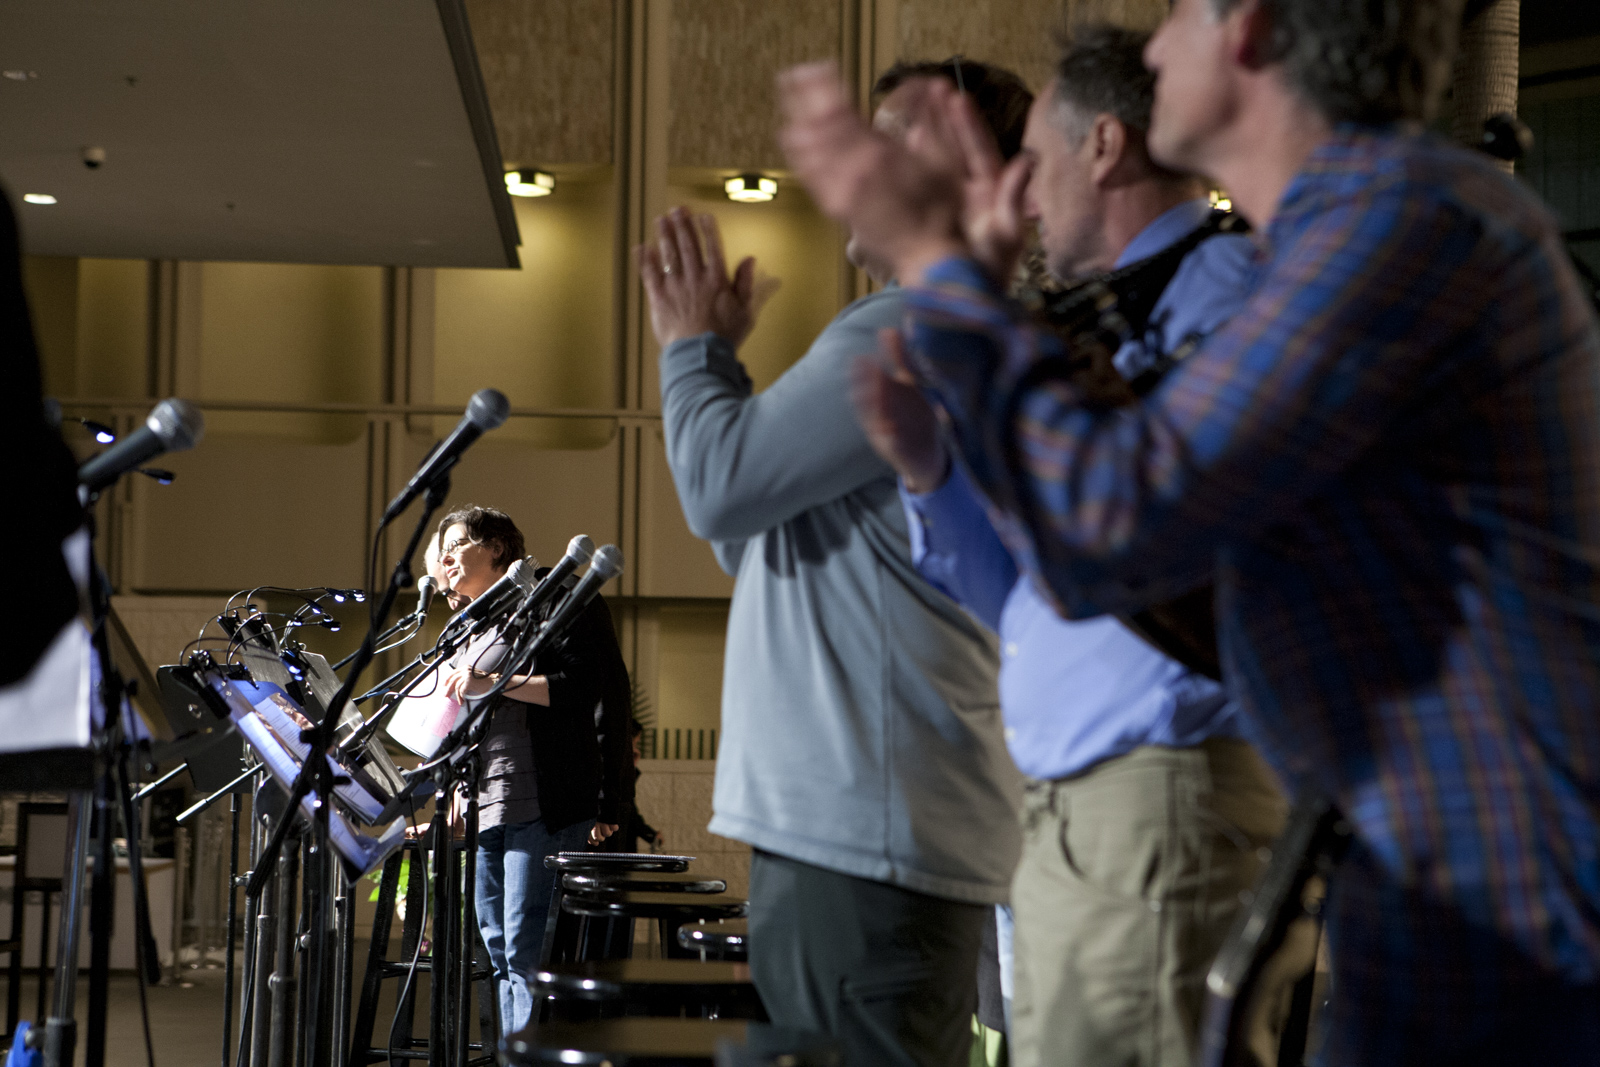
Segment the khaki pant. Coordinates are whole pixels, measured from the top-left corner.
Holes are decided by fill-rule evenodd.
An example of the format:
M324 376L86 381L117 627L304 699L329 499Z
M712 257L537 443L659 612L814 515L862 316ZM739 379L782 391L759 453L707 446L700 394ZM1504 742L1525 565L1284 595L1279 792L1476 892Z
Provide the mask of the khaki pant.
M1263 850L1283 827L1288 805L1270 772L1247 743L1215 740L1187 749L1143 747L1068 779L1030 784L1023 809L1024 848L1012 889L1015 924L1014 1062L1020 1067L1189 1067L1194 1061L1207 971L1247 891L1263 869Z

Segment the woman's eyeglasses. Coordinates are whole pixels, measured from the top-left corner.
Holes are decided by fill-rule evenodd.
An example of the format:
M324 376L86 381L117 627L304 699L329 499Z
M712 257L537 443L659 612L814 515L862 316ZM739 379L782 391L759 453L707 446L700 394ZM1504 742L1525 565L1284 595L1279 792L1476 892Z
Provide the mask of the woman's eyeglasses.
M480 543L467 538L462 538L451 541L445 544L441 551L441 557L448 555L452 556L456 555L465 548Z

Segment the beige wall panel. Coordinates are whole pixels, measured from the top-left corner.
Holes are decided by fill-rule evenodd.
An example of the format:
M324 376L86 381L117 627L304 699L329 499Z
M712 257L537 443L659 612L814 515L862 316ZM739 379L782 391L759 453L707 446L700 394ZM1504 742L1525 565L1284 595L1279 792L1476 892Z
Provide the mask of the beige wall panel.
M364 584L368 448L365 437L344 445L304 444L271 437L208 435L201 448L163 456L160 463L179 475L173 485L161 486L142 478L130 478L133 507L129 510L130 566L127 582L132 591L230 591L260 585L357 587Z
M668 158L674 166L752 169L784 167L784 162L776 141L777 119L775 77L780 70L800 62L839 57L841 34L840 0L787 0L783 3L756 3L749 0L680 0L671 6L671 114Z
M990 62L1017 72L1035 91L1049 79L1054 50L1052 31L1062 22L1066 8L1062 0L899 0L898 58L908 60L941 59L956 53L975 59Z
M523 532L529 549L546 566L560 558L573 535L588 534L597 546L618 541L619 527L617 480L620 435L614 434L600 449L545 450L487 436L472 447L452 473L452 491L438 517L442 517L452 508L471 503L505 510ZM401 531L400 548L417 512L417 504L395 526ZM429 443L424 441L413 457L419 462Z
M223 598L215 595L200 596L118 596L112 598L112 607L122 621L135 647L152 670L161 665L176 663L185 648L223 607ZM216 635L222 632L214 626L209 633Z
M1147 31L1154 31L1166 17L1169 5L1167 0L1072 0L1070 16L1073 22L1101 21Z
M23 256L23 279L42 370L45 395L70 396L77 394L77 328L79 260L67 257Z
M843 236L839 228L821 214L797 183L784 181L775 200L764 204L732 203L700 175L680 172L678 181L669 187L669 203L714 216L721 230L730 269L747 254L756 257L758 287L766 285L771 293L739 354L758 391L767 387L806 352L812 342L840 310L840 280L843 267ZM654 358L647 365L646 406L659 410L659 372Z
M708 543L694 536L683 516L667 462L663 435L659 428L649 428L643 434L640 519L642 531L639 565L639 595L665 597L730 597L734 580L722 572Z
M657 726L662 729L720 729L721 691L729 605L725 600L707 603L663 605L659 612L659 667L656 692Z
M434 298L433 402L464 405L472 393L487 386L502 390L516 407L610 408L615 400L616 364L612 346L614 198L610 180L561 180L550 198L516 200L523 245L521 270L436 270ZM517 438L542 447L593 447L604 443L611 432L608 423L558 424L551 420L517 420L495 432L499 438Z
M79 262L77 329L77 395L88 397L133 397L145 395L150 388L149 345L149 268L146 260L84 259Z
M503 158L512 165L611 163L614 53L613 0L467 0L467 8Z
M199 278L198 390L200 398L263 401L381 403L385 364L384 315L384 271L378 267L228 263L205 263ZM208 414L208 432L298 437L328 443L346 443L362 435L365 420L339 417L236 412Z
M730 892L745 894L748 890L750 847L742 842L713 835L706 829L712 815L712 800L716 764L713 760L652 759L639 761L640 776L636 793L638 807L645 820L662 832L666 851L693 855L699 858L694 870L727 880ZM641 931L649 925L640 923Z

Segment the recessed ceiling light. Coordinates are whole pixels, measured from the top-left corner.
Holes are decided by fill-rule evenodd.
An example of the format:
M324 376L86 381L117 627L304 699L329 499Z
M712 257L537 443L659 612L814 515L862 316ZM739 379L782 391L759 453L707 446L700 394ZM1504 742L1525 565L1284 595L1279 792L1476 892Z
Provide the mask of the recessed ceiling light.
M42 205L53 205L58 203L57 198L51 194L27 193L23 196L24 201L31 204Z
M778 184L775 179L757 174L744 174L726 179L724 185L725 193L730 200L750 203L771 201L777 192Z
M540 197L552 195L555 186L555 177L548 172L535 169L520 169L505 172L505 179L507 190L512 195L524 197Z

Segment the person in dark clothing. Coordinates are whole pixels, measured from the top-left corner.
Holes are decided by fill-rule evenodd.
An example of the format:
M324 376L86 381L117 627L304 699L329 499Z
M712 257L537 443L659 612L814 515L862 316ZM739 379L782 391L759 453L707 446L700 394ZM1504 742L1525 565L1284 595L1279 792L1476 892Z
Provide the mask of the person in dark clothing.
M483 745L478 797L480 812L475 901L480 929L495 975L502 1029L505 1034L526 1027L531 1019L533 999L526 977L536 966L556 874L543 866L545 856L598 844L617 831L623 812L631 806L632 779L626 774L625 726L609 721L604 695L627 681L608 608L598 596L580 613L567 634L536 657L529 673L511 678L496 704ZM524 538L510 517L494 509L470 506L446 515L439 527L439 567L455 594L469 600L481 595L525 553ZM492 631L457 657L442 684L444 695L457 701L486 692L499 681L497 670L506 646Z
M43 380L22 278L18 229L9 198L0 190L0 448L7 457L27 457L7 471L10 497L29 515L26 523L5 523L5 559L29 559L29 566L13 568L8 580L12 603L28 606L26 612L11 613L0 631L0 687L25 678L63 627L79 610L78 594L60 549L62 541L83 524L83 512L76 495L76 462L43 406Z
M628 820L621 834L624 838L629 851L638 850L637 842L641 840L647 843L653 851L666 850L665 834L649 825L635 803L630 810ZM642 756L640 744L644 726L637 720L630 717L629 724L630 745L633 763L633 780L636 784L642 773L637 765Z

